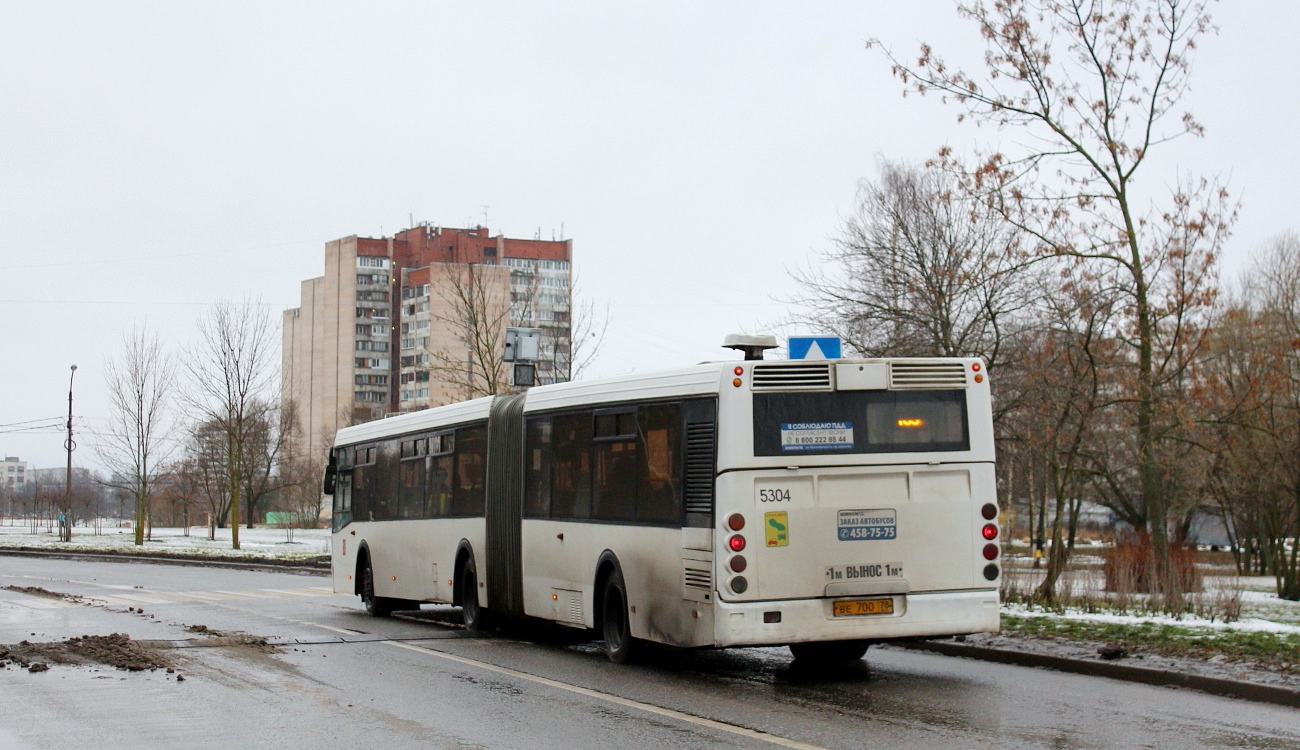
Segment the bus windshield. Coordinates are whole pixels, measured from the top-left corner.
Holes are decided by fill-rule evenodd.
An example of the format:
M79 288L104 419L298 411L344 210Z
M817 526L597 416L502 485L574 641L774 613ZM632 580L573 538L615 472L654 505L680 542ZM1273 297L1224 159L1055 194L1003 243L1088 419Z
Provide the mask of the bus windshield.
M757 456L963 451L970 449L966 394L963 389L947 390L798 392L755 393L753 397L754 431L754 449Z

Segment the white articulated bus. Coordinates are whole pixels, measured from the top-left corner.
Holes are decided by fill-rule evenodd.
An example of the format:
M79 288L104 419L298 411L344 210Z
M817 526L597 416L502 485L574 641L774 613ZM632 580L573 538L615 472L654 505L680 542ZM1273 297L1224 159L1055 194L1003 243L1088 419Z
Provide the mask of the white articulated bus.
M661 372L535 387L524 394L483 398L342 429L331 454L325 489L334 496L333 590L360 595L372 615L433 601L459 605L468 629L484 629L491 618L538 618L599 633L610 658L621 663L642 640L684 647L788 645L800 660L860 659L870 642L998 630L999 553L990 393L979 359L873 359L869 360L730 361Z

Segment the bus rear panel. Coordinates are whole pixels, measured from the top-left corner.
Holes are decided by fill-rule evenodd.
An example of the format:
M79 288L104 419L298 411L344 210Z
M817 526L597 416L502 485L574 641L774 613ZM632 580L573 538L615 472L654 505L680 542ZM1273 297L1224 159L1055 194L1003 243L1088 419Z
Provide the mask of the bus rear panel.
M716 577L715 646L732 646L840 640L875 640L997 631L1000 567L989 391L977 359L883 361L748 363L736 367L721 388L716 520L714 540Z

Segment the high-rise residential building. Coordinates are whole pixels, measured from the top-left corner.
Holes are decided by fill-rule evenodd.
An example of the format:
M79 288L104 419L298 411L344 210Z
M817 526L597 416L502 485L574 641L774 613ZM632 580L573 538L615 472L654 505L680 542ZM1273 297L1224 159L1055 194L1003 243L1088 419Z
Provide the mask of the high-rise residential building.
M486 227L458 229L421 225L385 238L346 237L325 244L325 275L302 282L300 307L284 311L282 395L294 404L310 455L319 456L341 426L383 417L386 413L412 411L504 390L506 371L501 362L506 327L542 328L542 346L537 366L538 384L565 381L570 375L571 240L555 241L515 239L491 235Z

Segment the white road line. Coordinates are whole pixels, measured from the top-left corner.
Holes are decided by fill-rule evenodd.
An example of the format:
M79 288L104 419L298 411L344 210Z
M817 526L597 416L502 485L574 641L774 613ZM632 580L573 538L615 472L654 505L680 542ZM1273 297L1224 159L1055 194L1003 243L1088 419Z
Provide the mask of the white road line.
M120 599L129 602L140 604L158 604L175 603L174 600L156 598L154 597L137 595L115 594L114 598Z
M212 590L212 593L221 594L242 598L263 599L272 598L270 594L261 593L258 591L242 591L220 590Z
M397 641L380 641L387 645L423 653L466 665L559 689L622 706L710 728L714 730L776 745L801 750L826 750L818 746L797 741L760 731L737 726L586 688L534 675L449 653Z
M22 601L7 599L3 603L10 604L28 609L41 610L70 608L76 605L63 602L53 601L42 601L38 600L28 601Z

